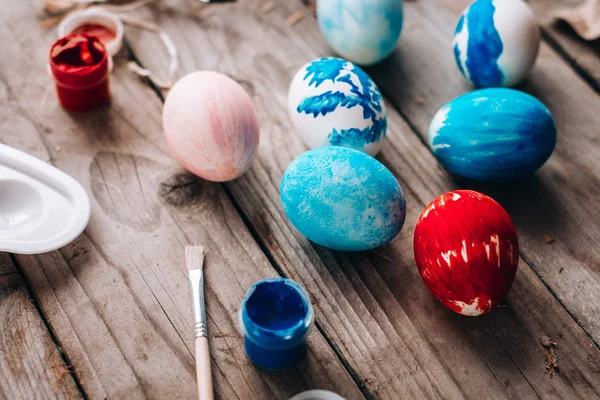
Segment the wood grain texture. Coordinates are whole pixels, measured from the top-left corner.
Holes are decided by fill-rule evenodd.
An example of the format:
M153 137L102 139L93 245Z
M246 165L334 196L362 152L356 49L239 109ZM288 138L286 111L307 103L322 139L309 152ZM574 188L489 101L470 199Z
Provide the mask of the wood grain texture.
M555 12L561 9L575 7L584 2L584 0L529 0L528 2L539 19L545 35L545 40L552 44L561 54L588 82L597 92L600 92L600 68L597 67L600 63L600 39L590 41L586 41L580 38L570 26L566 22L558 20L553 16Z
M246 359L237 324L237 311L246 290L257 280L277 274L257 245L220 185L202 181L185 172L170 155L162 134L160 101L156 94L125 67L127 53L116 58L111 83L113 98L110 106L89 114L68 114L58 107L46 72L47 52L56 32L43 32L38 26L39 3L33 0L6 3L0 11L0 31L6 42L0 62L0 80L3 106L0 110L0 140L50 161L82 183L91 197L92 215L89 226L81 237L61 250L41 255L18 257L42 310L74 368L82 387L89 398L197 398L193 352L194 346L191 299L184 258L184 247L191 242L203 243L207 251L205 269L207 310L216 397L222 399L287 398L307 388L325 388L339 393L350 399L362 398L362 394L335 354L317 330L310 336L307 357L290 370L277 373L260 371Z
M558 142L553 155L543 168L531 179L502 185L478 184L455 178L456 185L481 191L500 202L511 215L519 233L521 254L587 332L600 344L600 187L600 145L596 127L600 121L597 111L600 107L600 97L547 45L543 43L538 60L529 78L519 88L539 98L553 113L558 131ZM455 24L460 12L453 1L424 0L406 7L406 29L399 47L392 57L369 71L385 93L425 141L431 118L440 107L453 98L472 89L458 72L448 40L452 36ZM419 104L414 100L419 97L427 99L425 104ZM547 244L545 237L555 238L555 243Z
M412 235L417 217L426 204L438 195L459 186L436 162L422 141L393 109L388 107L389 141L379 159L389 166L403 187L408 205L407 221L401 234L389 244L373 251L358 253L333 252L310 243L292 228L281 210L278 189L282 173L292 159L306 149L293 130L287 116L287 89L292 76L300 66L316 57L331 54L323 42L314 19L308 16L290 28L285 19L302 8L299 2L279 1L267 12L263 12L266 1L241 1L236 4L182 7L161 5L142 15L160 23L169 33L180 51L184 73L199 69L211 69L228 74L246 87L255 102L261 125L261 148L253 167L241 178L227 185L264 247L286 275L302 283L314 299L318 325L343 356L373 398L475 398L600 397L600 353L595 345L546 288L523 259L515 284L504 305L482 318L472 319L447 312L425 288L416 269L412 253ZM412 75L404 86L425 88L419 95L440 106L449 99L432 85L446 78L446 70L434 54L448 37L437 29L432 29L433 39L419 29L431 29L439 16L431 9L428 23L415 3L406 3L409 44L404 42L401 46L413 46L411 56L427 49L430 59L418 58L418 63L405 60L386 72L406 77L408 67ZM163 71L166 67L160 46L155 38L142 32L130 30L129 41L137 57L147 67ZM544 334L559 339L561 363L560 372L553 380L544 372L545 356L539 340ZM414 103L413 93L397 85L383 88L396 91Z
M13 263L8 254L0 252L0 398L13 400L26 399L79 399L81 395L70 372L67 367L41 318L34 304L20 275L15 271Z

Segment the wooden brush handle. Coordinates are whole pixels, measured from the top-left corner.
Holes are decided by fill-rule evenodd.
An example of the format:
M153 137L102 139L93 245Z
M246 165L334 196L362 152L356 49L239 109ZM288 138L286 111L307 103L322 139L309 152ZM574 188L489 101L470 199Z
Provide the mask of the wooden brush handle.
M207 337L196 337L195 342L196 365L199 400L213 400L214 398L212 378L211 367L211 362Z

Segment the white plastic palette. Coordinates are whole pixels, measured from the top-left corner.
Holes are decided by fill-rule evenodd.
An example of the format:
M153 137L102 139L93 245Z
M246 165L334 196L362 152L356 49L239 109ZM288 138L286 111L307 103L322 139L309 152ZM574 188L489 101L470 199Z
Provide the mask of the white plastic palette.
M21 254L36 254L51 251L66 245L80 235L85 228L90 218L90 205L89 198L83 187L74 179L56 168L32 156L7 146L0 144L0 250Z

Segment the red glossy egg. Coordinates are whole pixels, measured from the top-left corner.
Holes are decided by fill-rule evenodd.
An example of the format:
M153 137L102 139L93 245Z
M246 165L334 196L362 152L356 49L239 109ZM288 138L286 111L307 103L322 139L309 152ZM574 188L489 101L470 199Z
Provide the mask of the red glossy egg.
M476 316L488 312L502 300L510 289L516 274L519 259L518 238L512 221L506 211L493 199L483 194L469 190L457 190L443 194L430 203L425 209L417 222L414 237L414 250L417 265L423 281L435 297L448 308L463 315Z

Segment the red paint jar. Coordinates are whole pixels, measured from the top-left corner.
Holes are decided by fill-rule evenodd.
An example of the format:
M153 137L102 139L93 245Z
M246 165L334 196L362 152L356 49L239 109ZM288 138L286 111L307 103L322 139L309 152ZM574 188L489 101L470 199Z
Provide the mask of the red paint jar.
M74 33L66 36L58 40L52 45L49 56L50 68L55 81L57 95L62 107L72 112L85 112L94 110L106 104L110 100L109 79L109 57L105 47L98 38L82 33Z
M101 24L91 23L86 23L75 28L72 33L85 33L91 36L97 37L104 44L110 43L112 41L117 37L116 33L107 27Z

